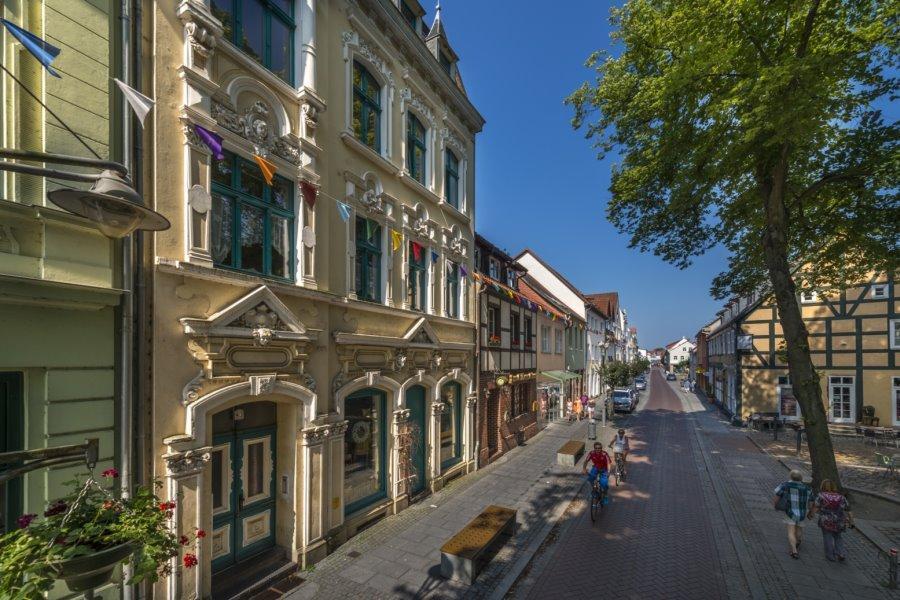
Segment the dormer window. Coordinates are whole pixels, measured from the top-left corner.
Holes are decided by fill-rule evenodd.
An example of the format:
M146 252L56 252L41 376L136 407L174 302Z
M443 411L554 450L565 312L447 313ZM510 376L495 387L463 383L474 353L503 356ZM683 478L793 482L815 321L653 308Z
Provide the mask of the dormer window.
M401 13L404 18L412 29L415 31L417 28L417 16L405 1L401 0L400 5Z
M440 64L447 74L452 76L452 62L450 58L444 51L439 51L439 60Z
M489 275L492 279L500 281L501 277L500 273L501 269L499 261L492 257L489 257Z

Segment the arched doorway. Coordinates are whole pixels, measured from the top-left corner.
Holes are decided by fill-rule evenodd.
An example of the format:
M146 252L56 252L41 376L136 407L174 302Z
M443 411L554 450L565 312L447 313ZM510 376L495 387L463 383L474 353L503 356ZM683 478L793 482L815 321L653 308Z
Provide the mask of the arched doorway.
M413 496L423 491L426 485L426 411L427 407L426 400L426 390L422 385L410 386L406 392L406 406L410 411L409 421L410 433L410 466L413 477L410 487L410 495Z
M213 445L210 458L211 468L211 503L213 515L213 545L212 572L221 571L271 548L275 545L275 473L276 405L272 402L253 402L235 406L212 415Z

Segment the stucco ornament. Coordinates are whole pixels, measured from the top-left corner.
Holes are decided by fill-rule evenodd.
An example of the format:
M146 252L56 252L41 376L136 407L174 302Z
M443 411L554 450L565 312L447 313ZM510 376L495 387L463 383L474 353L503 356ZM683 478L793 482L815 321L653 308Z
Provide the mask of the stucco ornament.
M304 384L310 391L315 392L316 390L316 382L314 378L310 373L304 373L300 376Z
M188 21L185 25L185 34L191 49L194 64L197 68L204 69L217 44L216 36L211 30L195 21Z
M359 201L368 212L373 213L384 214L384 205L382 197L374 188L370 188L363 193Z
M406 352L401 350L396 353L394 357L394 370L399 372L403 370L407 363L408 358Z
M250 389L250 395L255 396L272 393L277 379L276 374L268 374L266 375L252 375L249 377Z
M442 414L447 411L448 405L444 403L440 402L436 402L431 404L433 415L438 416Z
M192 403L199 399L202 386L205 380L205 373L203 369L200 369L198 374L185 385L182 392L182 402L184 406Z
M264 327L257 327L252 330L251 334L254 340L254 343L260 346L266 346L271 340L273 336L273 332L271 329Z
M195 473L204 468L211 458L212 447L203 447L180 452L167 454L163 456L166 462L167 471L172 475L186 475Z
M432 369L437 370L439 369L443 359L442 355L439 351L435 351L432 355L431 360L431 365Z
M308 138L314 138L318 123L318 110L311 102L305 102L301 107L301 112L305 128L306 134Z
M269 122L270 109L263 101L257 100L244 110L243 114L239 114L229 106L217 101L212 101L211 114L219 125L242 137L254 145L257 151L262 154L273 154L289 162L298 166L302 164L301 152L294 138L288 134L277 138L274 129Z

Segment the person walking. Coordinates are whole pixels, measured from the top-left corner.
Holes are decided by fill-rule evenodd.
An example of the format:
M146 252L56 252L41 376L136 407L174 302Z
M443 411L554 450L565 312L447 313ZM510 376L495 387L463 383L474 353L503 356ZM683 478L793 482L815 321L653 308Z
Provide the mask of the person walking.
M572 421L574 416L573 407L573 403L571 399L567 399L566 402L567 419L571 422Z
M594 413L595 409L594 402L590 400L587 404L587 416L589 420L593 420L594 418Z
M773 504L776 510L782 511L786 514L785 525L786 523L791 558L799 559L799 548L802 541L802 526L809 513L809 509L811 489L802 480L802 473L796 469L790 471L790 480L779 485L775 490Z
M842 534L848 525L854 527L853 518L847 498L839 492L836 485L832 480L827 479L822 481L819 492L816 496L809 514L809 518L819 514L818 525L822 532L826 559L832 562L836 560L844 562L846 555Z
M580 422L582 415L582 403L580 398L576 398L574 401L574 409L576 420Z

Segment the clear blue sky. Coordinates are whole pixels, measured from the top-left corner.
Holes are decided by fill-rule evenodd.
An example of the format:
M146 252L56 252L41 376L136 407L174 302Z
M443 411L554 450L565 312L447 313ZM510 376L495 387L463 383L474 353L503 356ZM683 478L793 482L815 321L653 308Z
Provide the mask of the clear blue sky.
M585 293L617 290L642 347L651 348L694 334L722 306L708 295L710 281L725 265L724 250L699 258L691 268L682 272L654 256L629 249L626 241L605 219L611 161L599 162L582 133L570 128L571 109L562 100L592 74L582 65L592 50L610 47L607 1L572 0L556 3L532 0L442 0L442 19L450 41L460 58L460 70L470 98L488 122L477 140L476 201L477 231L515 256L525 246L532 248ZM428 24L433 17L434 6L425 4Z

